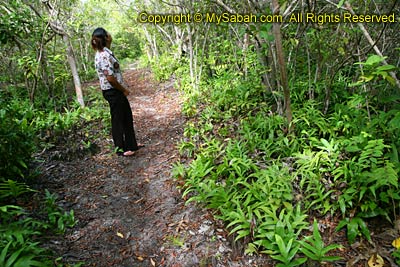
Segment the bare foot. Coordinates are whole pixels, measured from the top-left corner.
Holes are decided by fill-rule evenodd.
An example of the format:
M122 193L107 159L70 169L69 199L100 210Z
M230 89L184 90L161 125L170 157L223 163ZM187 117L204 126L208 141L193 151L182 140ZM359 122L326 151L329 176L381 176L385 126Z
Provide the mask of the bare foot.
M130 151L126 151L122 154L125 156L131 156L135 154L135 152L133 151L128 150Z

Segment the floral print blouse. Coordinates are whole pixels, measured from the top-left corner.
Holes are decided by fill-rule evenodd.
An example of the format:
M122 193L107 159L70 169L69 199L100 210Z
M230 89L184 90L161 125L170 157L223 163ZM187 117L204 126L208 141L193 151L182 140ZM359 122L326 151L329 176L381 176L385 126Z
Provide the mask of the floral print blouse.
M115 56L113 55L112 51L105 47L102 51L97 51L95 57L95 66L100 82L100 86L103 91L108 90L113 88L111 84L108 81L106 77L110 75L114 76L120 84L123 84L123 80L121 71L119 63Z

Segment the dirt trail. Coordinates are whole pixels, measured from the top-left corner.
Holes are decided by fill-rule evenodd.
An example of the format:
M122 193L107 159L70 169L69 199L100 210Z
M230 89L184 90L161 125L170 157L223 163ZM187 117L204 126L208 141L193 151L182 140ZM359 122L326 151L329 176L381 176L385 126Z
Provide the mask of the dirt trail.
M232 247L227 233L219 222L213 220L209 212L192 205L185 205L171 175L172 165L179 157L176 145L182 134L185 120L180 113L180 96L173 86L173 82L158 84L151 79L151 74L145 70L131 70L124 73L125 79L132 92L129 98L133 110L134 124L138 141L146 145L130 158L115 156L111 150L111 139L98 141L100 151L94 155L70 161L48 161L43 167L45 171L42 178L44 184L52 192L56 192L60 199L59 204L68 210L73 208L78 224L68 232L64 239L52 240L50 247L58 252L69 263L84 261L86 266L130 266L171 266L175 267L204 266L269 266L260 264L260 259L240 258L240 249Z

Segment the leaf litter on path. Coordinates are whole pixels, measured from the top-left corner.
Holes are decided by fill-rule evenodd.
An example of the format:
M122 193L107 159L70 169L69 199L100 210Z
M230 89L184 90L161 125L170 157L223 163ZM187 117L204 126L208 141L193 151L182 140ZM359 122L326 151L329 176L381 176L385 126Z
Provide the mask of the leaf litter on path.
M64 238L54 237L47 246L55 250L68 263L84 261L86 266L125 266L129 267L140 266L256 266L256 259L242 259L231 247L231 241L221 223L213 220L208 210L202 209L192 204L186 206L171 175L171 169L174 162L180 158L176 146L182 135L185 119L181 114L180 94L172 85L172 81L162 84L155 83L149 70L128 70L124 75L131 92L128 98L132 108L136 135L139 143L146 144L133 156L128 158L115 156L110 149L112 146L111 139L97 140L101 149L96 154L67 161L57 160L46 161L42 167L44 171L41 180L42 184L51 191L58 193L60 205L73 209L78 222L74 228L68 230ZM206 233L204 223L208 222Z

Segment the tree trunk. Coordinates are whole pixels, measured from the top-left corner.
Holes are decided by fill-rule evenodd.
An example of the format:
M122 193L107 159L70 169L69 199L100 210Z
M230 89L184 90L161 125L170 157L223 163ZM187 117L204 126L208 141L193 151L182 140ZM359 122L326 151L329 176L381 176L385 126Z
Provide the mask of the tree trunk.
M142 28L145 36L148 42L147 48L146 50L149 61L152 61L153 59L157 59L159 55L158 56L158 52L156 44L155 36L152 36L150 32L147 30L146 25L143 25Z
M194 63L194 56L193 41L192 30L189 23L188 25L187 23L188 42L189 58L190 61L189 62L190 72L191 84L194 85L195 79L194 74L195 76Z
M78 72L77 67L75 56L69 38L65 33L62 37L67 46L67 59L70 66L71 71L73 78L77 99L81 107L85 107L80 79Z
M279 67L281 86L283 87L284 99L284 108L286 116L289 126L289 131L290 131L292 119L291 102L290 97L290 93L285 59L282 42L281 32L279 23L273 23L273 32L275 40L276 50L276 54ZM279 4L278 0L272 0L273 10L273 15L279 15Z
M74 83L77 99L81 107L85 107L80 79L77 69L76 59L70 42L68 34L64 28L63 24L57 19L58 13L57 9L53 6L46 0L42 0L42 4L45 5L50 17L49 20L49 26L54 32L62 37L67 46L66 50L68 63L69 63ZM32 6L30 7L35 10Z

